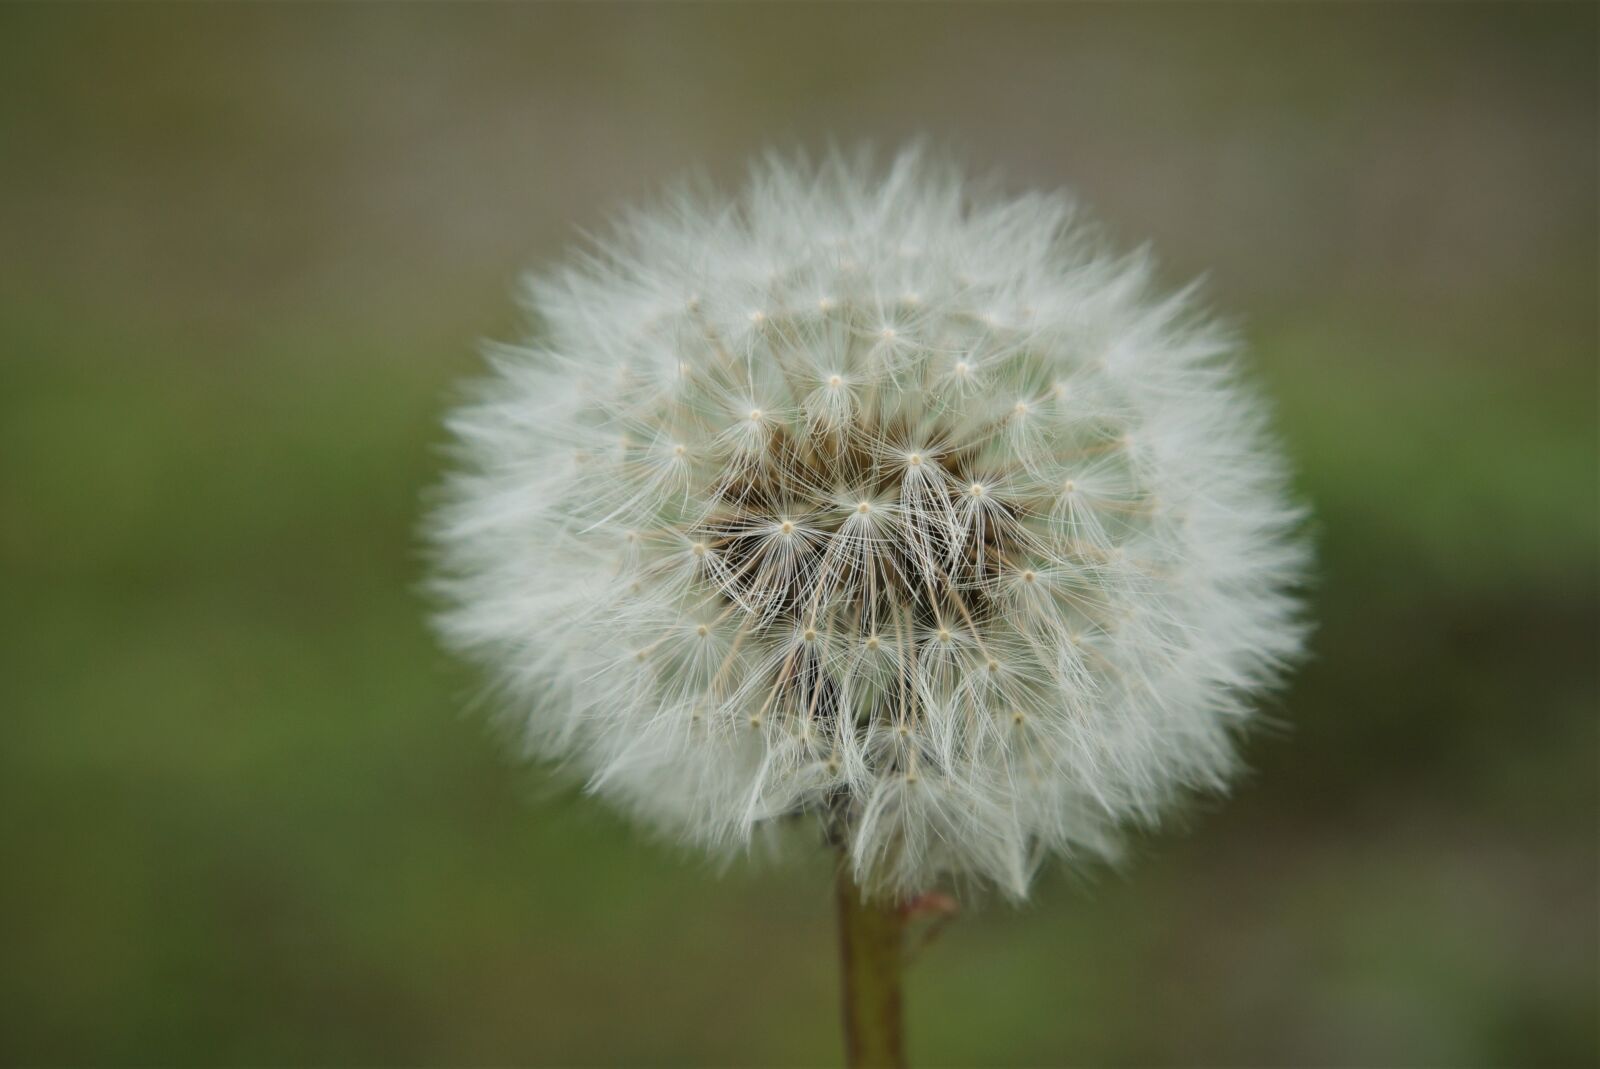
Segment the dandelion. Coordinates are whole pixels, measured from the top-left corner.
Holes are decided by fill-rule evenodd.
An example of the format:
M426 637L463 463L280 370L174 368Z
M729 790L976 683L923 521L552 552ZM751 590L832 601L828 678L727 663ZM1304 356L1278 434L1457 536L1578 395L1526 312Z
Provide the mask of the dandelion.
M986 883L1020 898L1046 858L1114 858L1122 827L1154 822L1186 793L1225 787L1254 696L1277 681L1303 641L1293 589L1306 557L1261 403L1235 379L1235 342L1183 293L1156 293L1147 256L1110 254L1064 196L987 196L952 169L909 151L881 172L862 159L762 162L736 201L688 190L621 219L611 237L573 264L530 281L527 296L540 330L528 343L492 349L493 374L450 420L460 462L431 525L444 639L494 672L504 714L528 754L563 761L586 777L590 790L667 835L716 849L740 846L779 822L813 821L843 852L847 899L907 903L946 880Z

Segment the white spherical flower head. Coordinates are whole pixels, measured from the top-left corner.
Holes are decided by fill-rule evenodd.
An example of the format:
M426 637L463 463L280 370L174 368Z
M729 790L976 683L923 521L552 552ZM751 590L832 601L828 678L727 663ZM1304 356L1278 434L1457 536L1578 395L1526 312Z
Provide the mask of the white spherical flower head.
M734 204L690 192L623 219L604 247L529 286L538 337L491 353L496 373L450 421L461 460L432 526L447 641L495 670L509 719L530 754L566 761L599 793L651 825L708 846L737 846L773 822L809 815L849 851L858 882L885 893L916 893L943 877L978 877L1019 896L1049 854L1113 855L1120 825L1151 821L1188 790L1224 787L1253 693L1274 683L1302 644L1293 588L1306 556L1261 406L1233 380L1230 341L1182 296L1152 295L1146 259L1104 254L1062 196L977 197L955 171L908 152L881 173L863 161L766 162Z

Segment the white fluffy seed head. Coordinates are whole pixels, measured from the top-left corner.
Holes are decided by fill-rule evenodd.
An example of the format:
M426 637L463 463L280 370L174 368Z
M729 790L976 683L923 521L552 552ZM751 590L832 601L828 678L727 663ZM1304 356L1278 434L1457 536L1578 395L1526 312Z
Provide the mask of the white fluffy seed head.
M1086 236L1064 196L978 197L956 172L911 151L880 172L864 160L766 161L735 203L688 192L625 218L603 250L529 284L541 331L525 345L498 347L480 397L451 416L460 461L431 524L444 638L492 669L526 752L567 762L600 794L662 831L712 847L736 847L777 822L810 816L848 848L858 880L885 893L920 892L944 876L979 878L1019 896L1049 854L1113 856L1122 824L1153 821L1186 791L1225 786L1252 695L1276 681L1303 641L1293 590L1306 556L1260 404L1234 382L1231 341L1180 296L1154 295L1145 258L1109 256Z

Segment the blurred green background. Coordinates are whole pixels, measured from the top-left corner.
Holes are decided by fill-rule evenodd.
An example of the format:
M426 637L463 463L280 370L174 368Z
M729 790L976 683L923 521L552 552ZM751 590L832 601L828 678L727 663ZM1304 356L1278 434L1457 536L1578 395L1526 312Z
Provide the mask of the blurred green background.
M924 135L1023 187L1071 185L1126 243L1154 240L1173 284L1206 272L1214 301L1244 324L1318 520L1315 653L1248 749L1253 772L1234 797L1140 842L1126 871L1050 872L1025 908L978 902L918 962L909 989L913 1060L935 1064L1326 1065L1593 1065L1597 1052L1597 169L1597 8L1591 4L916 7L202 6L0 7L0 1059L14 1064L828 1064L838 1057L828 865L710 867L634 837L606 812L507 762L467 704L475 679L433 647L416 591L418 496L439 471L440 415L482 338L513 335L515 273L555 257L615 207L694 165L732 182L755 150Z

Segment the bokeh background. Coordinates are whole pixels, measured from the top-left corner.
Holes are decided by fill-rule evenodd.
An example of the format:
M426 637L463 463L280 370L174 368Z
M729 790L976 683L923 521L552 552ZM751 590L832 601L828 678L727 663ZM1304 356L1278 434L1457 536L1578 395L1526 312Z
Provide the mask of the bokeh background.
M977 901L920 959L909 984L912 1055L921 1064L1594 1065L1597 1053L1597 180L1597 8L1591 4L753 7L5 5L0 18L0 1060L76 1064L830 1064L838 1055L827 861L711 871L505 760L467 704L475 680L433 647L417 592L419 495L439 472L440 417L483 338L516 334L515 275L558 255L620 204L695 166L731 183L759 149L929 137L1020 188L1069 185L1129 244L1153 239L1173 285L1205 272L1213 300L1243 324L1318 519L1315 653L1248 749L1253 772L1233 798L1139 841L1126 871L1050 871L1025 909Z

